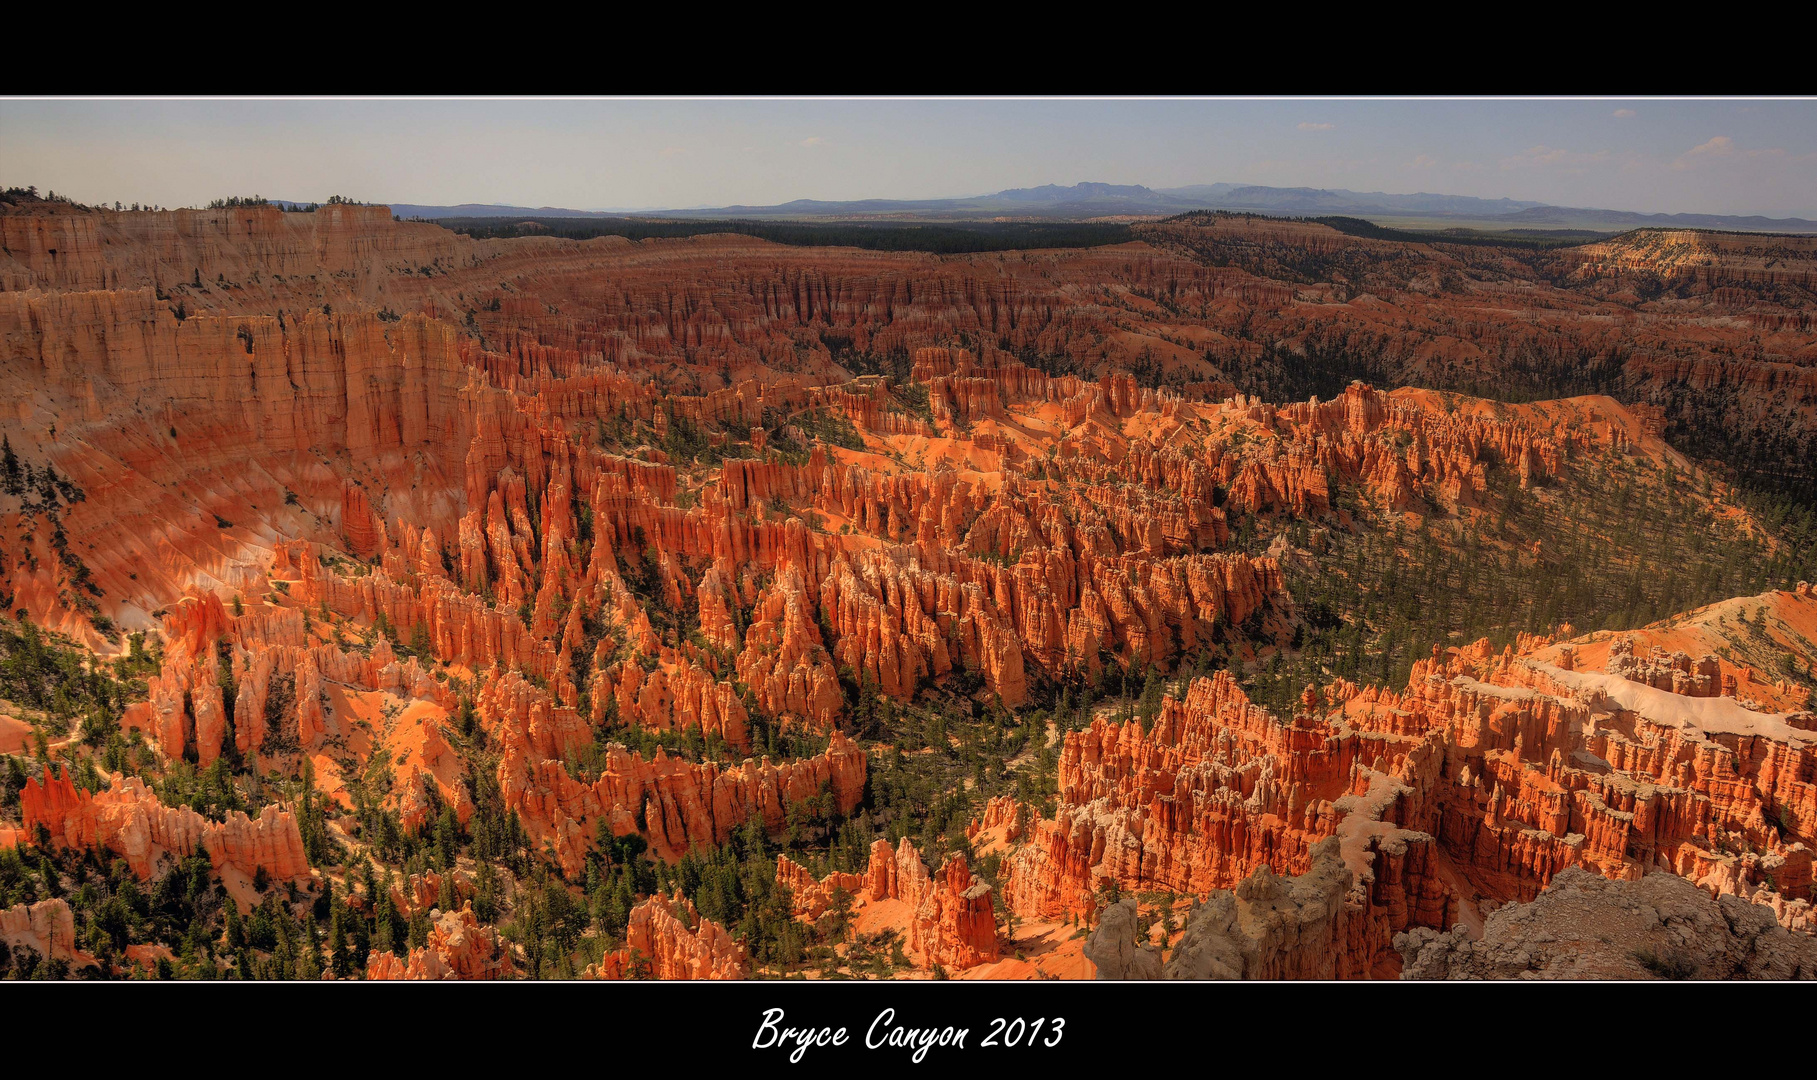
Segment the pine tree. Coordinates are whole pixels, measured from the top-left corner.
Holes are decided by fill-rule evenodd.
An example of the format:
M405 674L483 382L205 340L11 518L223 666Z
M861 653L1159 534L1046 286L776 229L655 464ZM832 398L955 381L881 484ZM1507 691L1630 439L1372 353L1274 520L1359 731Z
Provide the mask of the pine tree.
M328 946L330 953L332 974L337 978L345 978L351 973L352 967L345 925L348 916L345 904L336 904L333 908Z
M305 936L304 945L297 963L297 971L299 979L310 981L318 980L322 974L321 957L321 941L319 932L314 922L308 922L305 927Z
M1150 667L1138 705L1138 716L1145 733L1150 730L1161 708L1163 693L1163 680L1158 670Z
M25 488L19 460L10 443L10 438L0 437L0 489L10 495L19 496L24 493Z
M230 896L225 904L225 922L226 940L229 948L236 950L241 950L246 942L243 924L239 915L237 904Z

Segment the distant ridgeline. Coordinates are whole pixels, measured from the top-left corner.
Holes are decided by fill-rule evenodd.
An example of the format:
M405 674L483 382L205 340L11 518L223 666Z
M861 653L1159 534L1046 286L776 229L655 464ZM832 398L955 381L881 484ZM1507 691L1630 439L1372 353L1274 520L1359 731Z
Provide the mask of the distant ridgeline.
M1363 219L1344 216L1325 216L1301 219L1326 225L1348 235L1401 242L1431 243L1437 242L1545 249L1574 246L1606 239L1616 234L1589 230L1509 230L1487 231L1464 228L1450 228L1427 230L1410 230L1385 227Z
M1573 246L1607 239L1617 233L1587 230L1513 229L1491 231L1461 227L1422 229L1400 229L1383 226L1361 218L1340 215L1306 216L1223 210L1196 210L1155 221L1156 225L1206 225L1217 219L1262 219L1323 225L1350 236L1406 243L1439 243L1522 248L1541 250Z
M945 254L1045 248L1085 248L1125 243L1135 239L1127 225L1116 223L987 222L983 223L838 222L824 223L735 220L685 221L633 218L573 218L551 217L501 218L473 217L434 219L448 229L480 239L544 235L578 240L611 235L637 240L735 233L800 247L836 246L885 251L920 251Z

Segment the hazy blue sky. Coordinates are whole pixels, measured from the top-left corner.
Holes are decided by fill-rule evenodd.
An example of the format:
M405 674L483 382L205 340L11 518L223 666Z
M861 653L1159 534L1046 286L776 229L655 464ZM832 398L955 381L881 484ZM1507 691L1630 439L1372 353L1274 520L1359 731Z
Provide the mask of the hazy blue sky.
M33 184L84 200L189 205L236 193L311 200L338 193L366 201L426 203L490 202L588 209L769 204L793 199L912 198L978 195L1009 187L1088 181L1170 186L1221 181L1502 197L1646 212L1756 213L1817 218L1817 101L1368 101L1364 100L1082 101L36 101L0 99L0 186Z

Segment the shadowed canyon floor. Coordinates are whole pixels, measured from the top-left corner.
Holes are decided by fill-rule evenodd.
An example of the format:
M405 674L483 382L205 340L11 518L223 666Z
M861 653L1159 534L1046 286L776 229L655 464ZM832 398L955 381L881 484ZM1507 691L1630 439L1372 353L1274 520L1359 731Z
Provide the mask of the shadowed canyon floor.
M1134 245L956 256L780 246L744 237L473 240L366 205L118 213L16 199L0 219L0 976L279 978L1335 978L1808 973L1817 810L1811 433L1817 426L1811 240L1646 232L1547 252L1359 239L1313 224L1203 214L1138 226ZM1610 913L1600 952L1515 966L1519 935L1640 894L1691 929L1727 918L1737 942L1692 953Z

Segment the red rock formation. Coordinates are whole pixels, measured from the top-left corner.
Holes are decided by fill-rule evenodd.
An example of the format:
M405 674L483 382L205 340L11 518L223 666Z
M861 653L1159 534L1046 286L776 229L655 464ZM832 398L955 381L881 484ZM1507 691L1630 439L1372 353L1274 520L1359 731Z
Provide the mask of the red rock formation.
M1003 842L1013 843L1022 838L1029 819L1029 809L1010 795L992 797L987 803L983 813L968 824L966 832L968 839L976 841L982 834L1000 829Z
M783 855L777 858L777 883L789 889L796 914L816 919L830 907L836 890L843 889L861 904L899 900L908 906L906 945L922 968L941 966L958 971L995 961L1000 954L991 888L972 874L963 856L951 858L931 878L915 846L905 837L895 849L882 839L873 843L868 868L864 874L834 873L816 881L806 869Z
M369 981L400 980L493 980L513 977L513 964L509 947L493 928L481 925L473 915L470 904L463 904L458 912L435 912L426 946L409 951L406 959L389 952L374 952L369 958L365 978Z
M626 933L626 945L587 969L580 977L612 980L642 978L673 980L738 980L747 977L747 961L744 948L714 921L700 918L691 903L678 894L672 897L653 896L632 909Z
M715 681L711 674L669 650L664 650L666 662L647 672L638 660L624 660L599 673L592 698L592 718L596 723L605 720L608 701L614 703L620 719L654 730L684 730L696 727L719 738L738 751L750 751L749 714L729 681Z
M66 901L60 898L52 898L28 904L23 902L0 910L0 939L14 949L33 948L44 958L69 957L73 954L76 939L73 913Z
M536 759L508 740L499 775L507 807L518 811L533 840L551 840L564 867L572 874L580 873L598 821L603 819L615 835L643 834L654 856L672 861L696 845L722 845L754 815L771 835L780 835L787 826L787 807L830 794L830 811L844 815L855 809L862 797L866 769L864 752L836 730L824 754L773 765L767 757L732 767L686 761L660 750L650 761L617 745L607 747L605 771L591 784L572 779L556 758Z
M915 921L911 927L909 947L918 951L929 963L960 970L996 960L1000 956L991 887L972 875L963 856L955 856L944 865L929 885L916 909Z
M833 906L835 890L843 889L855 899L866 898L870 877L866 874L834 872L821 879L815 879L810 871L785 855L778 855L776 860L777 868L777 883L789 891L794 912L813 921Z
M123 857L138 877L149 881L165 854L179 859L200 851L206 854L217 869L231 864L249 876L262 869L275 880L302 880L311 876L296 821L289 811L268 804L256 819L234 810L221 822L211 822L188 807L164 807L139 778L114 775L109 789L96 795L75 787L66 770L54 777L28 781L20 796L26 835L35 835L39 824L49 829L53 842L72 847L105 849Z
M834 667L812 616L802 576L793 566L784 567L755 605L737 664L738 677L751 688L759 705L769 714L819 730L834 729L845 708Z

